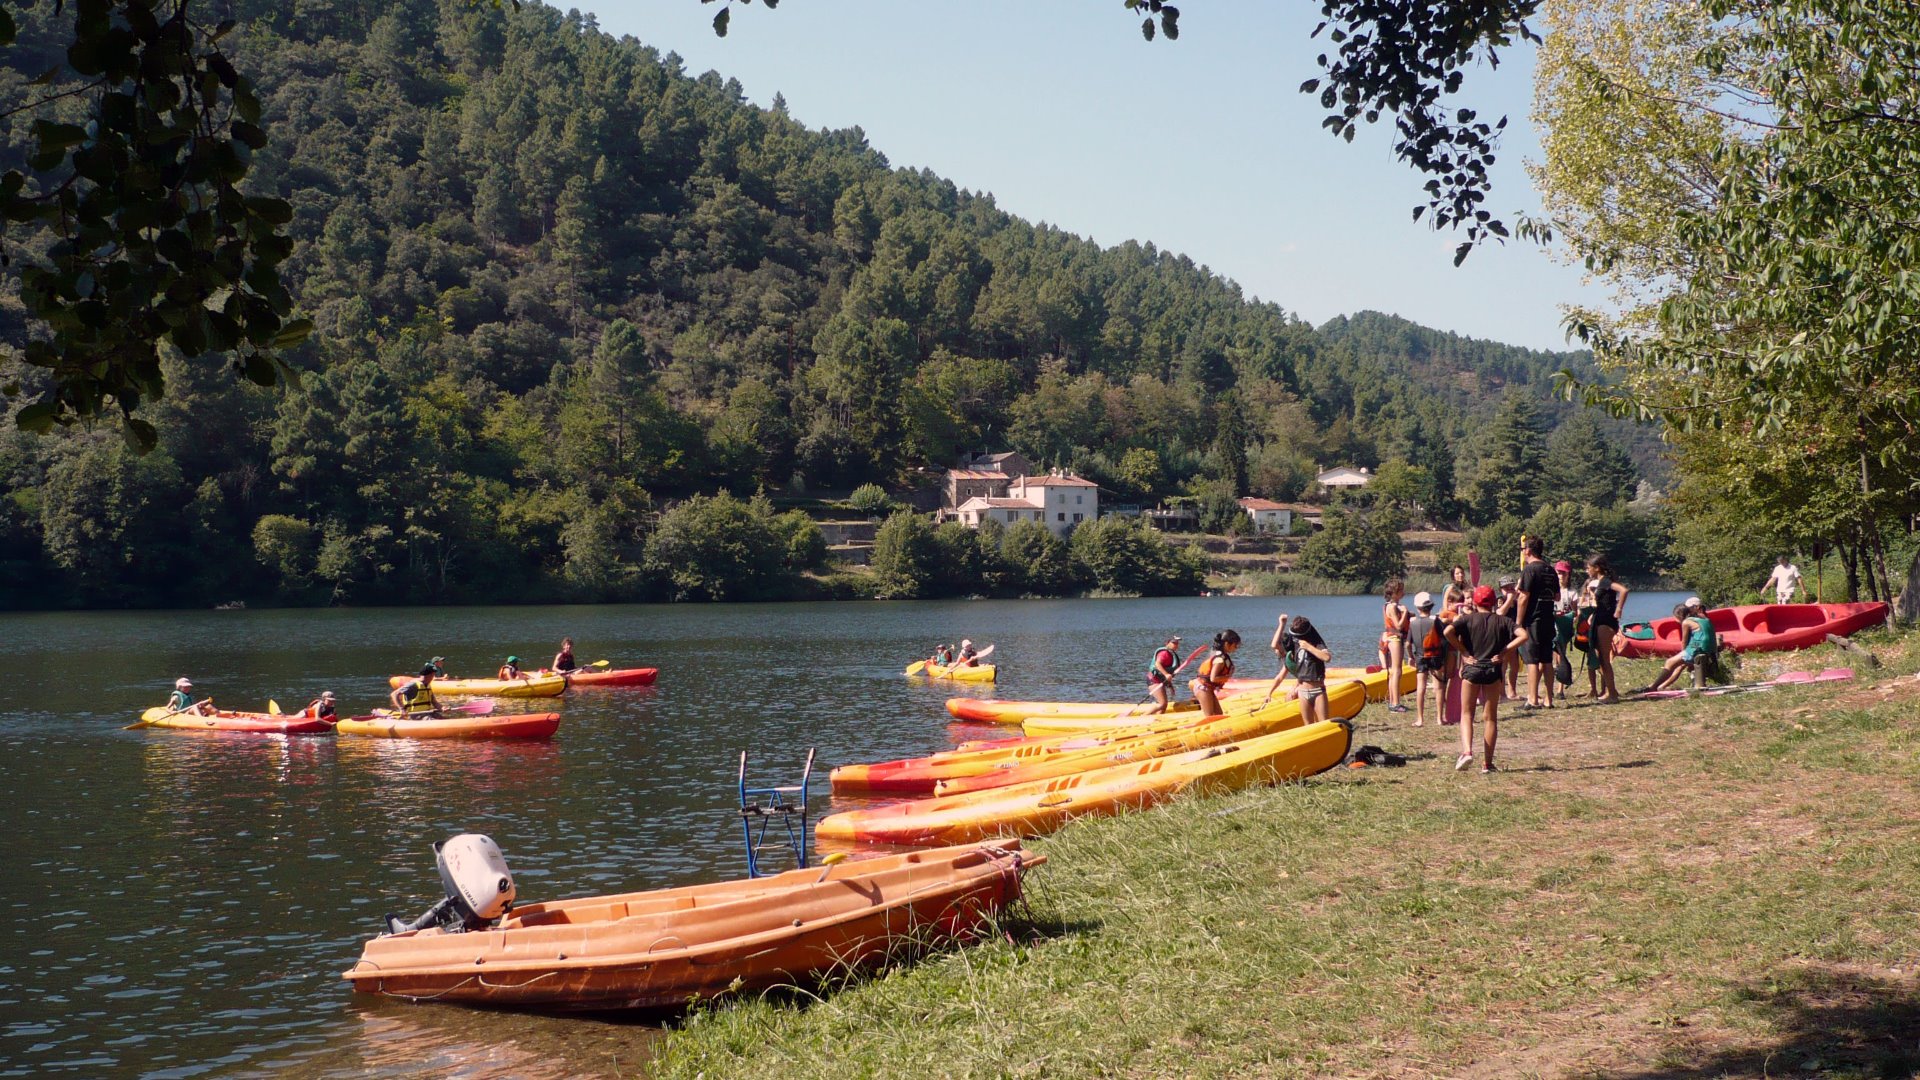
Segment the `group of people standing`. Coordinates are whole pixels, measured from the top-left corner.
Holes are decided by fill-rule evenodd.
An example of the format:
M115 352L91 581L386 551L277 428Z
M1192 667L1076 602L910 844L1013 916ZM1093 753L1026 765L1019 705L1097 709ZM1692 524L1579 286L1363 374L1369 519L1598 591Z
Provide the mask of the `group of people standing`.
M1409 661L1417 672L1415 708L1405 706L1396 681L1389 681L1388 711L1415 713L1414 727L1425 725L1429 690L1433 692L1440 723L1449 723L1447 704L1456 679L1461 681L1461 750L1455 769L1466 769L1475 759L1473 729L1478 716L1482 736L1481 771L1493 772L1499 703L1520 700L1522 710L1551 708L1572 680L1570 650L1585 654L1589 686L1587 695L1605 704L1620 701L1613 668L1613 641L1620 631L1628 587L1615 579L1606 556L1595 554L1585 561L1583 582L1575 586L1571 562L1547 563L1541 538L1524 537L1519 576L1501 578L1498 586L1470 586L1466 569L1455 565L1439 602L1427 591L1416 595L1411 610L1404 603L1404 583L1389 581L1384 596L1381 663L1393 671Z
M1321 634L1306 617L1281 614L1270 644L1280 662L1280 669L1268 687L1264 701L1270 701L1285 680L1294 680L1294 696L1300 700L1304 724L1329 719L1326 692L1326 669L1332 655ZM1215 635L1195 678L1188 685L1203 715L1219 715L1224 711L1219 701L1236 672L1235 656L1243 641L1236 630L1228 629ZM1165 713L1173 704L1175 678L1202 650L1197 650L1182 662L1178 654L1182 639L1174 634L1154 653L1148 669L1148 687L1153 706L1146 710L1147 715Z

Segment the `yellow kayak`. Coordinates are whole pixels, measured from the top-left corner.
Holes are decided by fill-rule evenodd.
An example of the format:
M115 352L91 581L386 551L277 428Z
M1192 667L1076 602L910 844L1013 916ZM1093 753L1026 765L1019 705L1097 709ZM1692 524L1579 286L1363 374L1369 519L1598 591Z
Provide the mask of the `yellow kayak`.
M1151 717L1122 714L1102 717L1036 716L1022 721L1022 730L1029 736L1070 735L1105 733L1135 725ZM1368 702L1385 701L1388 673L1383 670L1369 673L1364 668L1333 668L1328 671L1327 685L1331 688L1336 682L1353 681L1362 685ZM1266 698L1263 691L1234 694L1221 702L1225 715L1239 715L1261 707ZM1415 686L1415 673L1410 669L1402 669L1402 692L1411 692ZM1284 680L1274 694L1275 699L1292 694L1296 683Z
M1096 735L1016 738L913 758L839 766L830 773L834 792L922 795L933 793L940 782L994 774L999 775L1067 757L1079 763L1072 771L1212 744L1166 748L1153 755L1135 754L1100 763L1087 756L1134 750L1135 745L1203 730L1209 735L1227 732L1214 743L1267 733L1266 727L1297 725L1298 703L1290 699L1272 701L1264 708L1233 717L1202 717L1195 713L1155 716L1135 725ZM1364 694L1358 682L1350 681L1330 688L1330 716L1350 719L1364 707Z
M928 663L921 666L920 671L907 673L920 675L931 678L939 678L967 682L994 682L996 677L996 667L992 664L980 664L972 666L945 666Z
M1046 835L1079 816L1116 813L1157 804L1185 791L1220 792L1314 775L1340 764L1350 748L1351 732L1343 723L1324 722L1218 746L1007 787L832 814L818 823L815 834L818 840L923 845L959 843L992 837Z
M557 674L546 676L523 676L513 680L490 679L435 679L431 688L436 694L456 696L523 697L558 697L565 693L568 683L567 676ZM397 688L413 680L412 676L397 675L390 677L390 686Z
M1141 761L1258 737L1303 726L1301 703L1296 699L1276 700L1244 715L1211 717L1165 732L1110 741L1105 747L1076 750L1062 748L1037 760L1021 763L1002 763L990 771L938 781L935 795L952 795L1010 786L1135 761ZM1328 687L1329 716L1346 720L1358 714L1365 705L1364 691L1358 681L1347 681Z

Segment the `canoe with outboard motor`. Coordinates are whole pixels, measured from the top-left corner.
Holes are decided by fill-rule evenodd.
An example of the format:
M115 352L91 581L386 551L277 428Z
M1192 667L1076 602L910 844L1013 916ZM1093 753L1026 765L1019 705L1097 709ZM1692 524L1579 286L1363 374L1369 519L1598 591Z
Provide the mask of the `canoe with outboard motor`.
M849 860L758 878L528 905L512 909L494 926L485 919L461 933L434 925L385 933L365 943L360 960L343 975L357 991L413 1000L560 1011L680 1008L695 1000L733 993L753 994L775 986L810 986L816 977L882 963L908 939L918 943L971 938L1020 895L1022 874L1045 861L1045 856L1024 852L1016 840ZM485 885L513 888L502 861ZM451 895L456 886L442 869Z
M168 706L157 706L143 711L141 720L145 726L187 730L272 734L316 735L332 733L333 724L302 714L290 715L219 710L208 716L191 712L169 713Z
M563 695L567 687L567 677L560 675L533 676L525 675L517 679L462 679L436 678L432 685L433 693L453 696L480 695L495 697L557 697ZM389 678L390 687L397 688L415 680L415 676L397 675Z
M406 718L383 714L345 719L338 722L337 730L344 735L390 738L435 739L547 739L553 736L560 724L560 714L542 713Z
M1830 634L1843 637L1886 622L1889 609L1885 602L1840 604L1765 604L1713 609L1706 612L1724 649L1743 652L1800 650L1824 643ZM1673 656L1682 650L1686 638L1679 621L1670 617L1627 627L1626 631L1651 625L1652 638L1635 638L1625 631L1616 635L1618 653L1629 658Z
M1220 792L1314 775L1341 763L1351 746L1351 730L1346 724L1328 721L1228 744L1012 786L832 814L817 823L817 841L926 845L956 843L1002 836L1044 836L1080 816L1112 814L1157 804L1185 791Z

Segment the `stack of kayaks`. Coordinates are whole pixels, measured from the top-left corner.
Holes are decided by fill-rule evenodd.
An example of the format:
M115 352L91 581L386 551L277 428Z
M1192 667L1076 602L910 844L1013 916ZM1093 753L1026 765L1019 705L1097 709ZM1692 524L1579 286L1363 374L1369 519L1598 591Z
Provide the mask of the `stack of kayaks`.
M191 712L171 713L167 706L156 706L143 711L141 721L146 726L185 730L275 734L329 734L333 729L332 725L324 721L306 716L219 710L207 716Z
M1151 718L1143 715L1150 702L1082 702L1024 701L955 697L945 702L949 713L959 721L1027 726L1030 734L1041 730L1066 731L1084 727L1101 727L1103 722ZM1220 698L1228 715L1259 706L1271 681L1263 679L1230 679ZM1381 668L1337 667L1328 669L1327 682L1350 679L1363 680L1369 702L1386 699L1388 676ZM1417 687L1414 669L1403 667L1401 678L1402 692L1411 692ZM1175 703L1168 713L1195 713L1199 706L1190 700ZM1276 695L1291 693L1293 683L1284 681Z
M1027 736L1098 733L1131 726L1141 720L1140 716L1110 715L1087 717L1034 716L1022 721L1022 729ZM1343 681L1357 683L1363 690L1366 702L1385 700L1389 673L1384 670L1369 671L1358 668L1329 669L1327 686ZM1222 707L1228 715L1237 715L1262 707L1266 699L1266 683L1259 692L1236 694L1222 701ZM1402 692L1412 692L1416 687L1416 674L1411 668L1403 668L1401 675ZM1275 690L1273 701L1292 695L1296 684L1286 680Z
M1218 792L1317 774L1342 762L1350 746L1350 730L1344 723L1324 722L1212 747L1016 785L839 813L823 819L815 829L819 840L916 845L959 843L1001 836L1044 835L1080 816L1115 813L1153 805L1185 791Z
M433 928L377 937L365 944L361 958L344 976L358 991L402 998L550 1010L608 1010L682 1007L691 1001L736 991L750 993L781 985L805 986L820 975L882 961L903 935L918 941L971 936L1019 896L1023 872L1046 861L1013 841L896 855L796 870L770 877L531 905L514 910L495 928L455 934Z
M432 685L433 693L454 696L481 695L493 697L513 697L520 698L561 696L567 689L568 677L564 675L550 674L542 676L524 675L516 679L435 679ZM414 676L396 675L389 678L390 686L397 688L414 680Z
M1060 736L998 740L917 758L843 766L831 773L833 791L846 793L933 794L943 783L971 788L1002 786L1015 781L1038 779L1224 743L1299 725L1298 702L1278 699L1265 707L1239 716L1205 718L1191 714L1142 718L1129 726L1087 736ZM1349 720L1364 707L1364 693L1358 681L1345 681L1329 687L1330 716Z
M387 738L442 739L456 738L475 739L545 739L554 736L560 722L560 714L542 713L406 718L378 715L340 720L336 726L339 734Z
M1724 649L1743 652L1800 650L1824 643L1829 635L1846 636L1886 622L1889 605L1878 603L1826 604L1751 605L1714 609L1707 612ZM1650 623L1652 638L1636 638L1624 633L1616 637L1620 654L1631 658L1675 656L1683 647L1686 638L1677 619L1663 618Z

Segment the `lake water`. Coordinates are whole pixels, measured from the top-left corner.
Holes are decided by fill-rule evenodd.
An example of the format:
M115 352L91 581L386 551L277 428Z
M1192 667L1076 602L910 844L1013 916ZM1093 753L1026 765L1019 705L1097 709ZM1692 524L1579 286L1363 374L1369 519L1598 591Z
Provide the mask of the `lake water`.
M943 699L976 690L901 678L902 667L941 640L997 644L1001 698L1139 700L1150 651L1171 631L1195 648L1225 626L1245 635L1242 673L1272 674L1266 642L1280 610L1309 615L1328 638L1337 665L1369 663L1378 622L1377 599L1320 597L450 609L53 614L0 616L0 644L16 675L0 685L0 911L0 1076L560 1076L639 1072L649 1029L637 1024L500 1014L357 998L339 977L389 909L411 917L439 896L429 842L462 831L486 831L504 848L524 902L743 876L735 781L742 749L755 781L793 783L808 746L818 748L816 811L827 809L825 770L835 764L920 754L952 744ZM443 653L456 675L487 675L509 651L544 664L564 634L576 638L580 660L662 668L657 687L573 692L560 702L562 729L551 743L498 744L252 736L124 728L185 674L224 707L261 709L270 695L290 710L331 688L347 713L362 713L385 697L387 677ZM1634 594L1630 617L1664 615L1674 594Z

